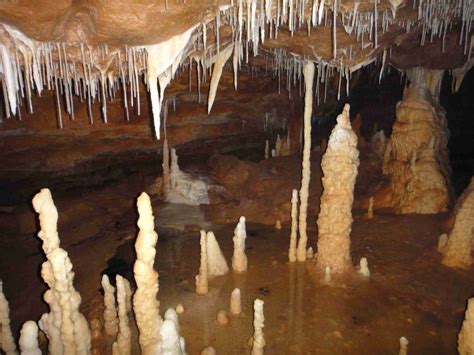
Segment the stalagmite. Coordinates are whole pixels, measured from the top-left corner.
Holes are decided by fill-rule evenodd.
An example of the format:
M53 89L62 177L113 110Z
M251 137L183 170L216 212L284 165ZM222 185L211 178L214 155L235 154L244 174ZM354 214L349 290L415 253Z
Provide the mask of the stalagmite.
M291 209L291 222L292 220L291 229L290 242L288 256L290 262L294 262L297 260L296 255L297 236L298 228L298 191L295 189L292 190Z
M374 198L372 197L369 198L367 213L367 217L368 219L372 219L373 217L373 208Z
M181 345L180 338L176 324L173 320L169 319L165 319L161 326L161 339L162 337L161 351L155 351L155 354L168 355L179 355L183 354Z
M170 321L174 323L174 327L176 332L170 327L169 331L165 328L161 333L162 337L162 341L164 345L162 348L164 354L175 355L186 354L185 343L184 338L179 335L180 329L179 321L177 312L173 308L168 308L164 315L164 322ZM174 334L175 332L178 339L179 347L174 346L175 342L174 338L175 336ZM170 345L168 349L167 343Z
M82 300L79 294L74 288L73 283L74 275L71 262L66 251L60 248L57 227L58 213L53 201L50 189L42 189L33 199L33 206L39 217L41 231L37 234L43 242L43 249L48 260L42 264L41 275L51 290L45 292L44 298L50 307L51 312L41 317L41 324L50 341L49 348L51 353L61 352L68 353L86 354L90 353L91 343L91 334L86 318L78 311Z
M126 308L127 312L133 311L132 310L132 292L131 288L130 283L127 278L123 278L123 281L125 289L125 296Z
M224 326L228 325L229 321L227 314L228 313L224 310L219 310L217 314L216 320L219 325Z
M104 313L103 311L104 325L105 333L110 336L115 337L117 334L118 329L118 325L117 312L115 302L115 288L110 284L108 276L104 274L101 280L102 287L104 291Z
M206 294L208 291L208 268L207 245L207 236L205 231L201 229L200 234L200 262L199 273L196 277L196 292L199 294Z
M270 157L269 141L267 140L266 139L265 146L265 159L269 159Z
M6 355L18 354L12 333L10 325L9 306L8 302L3 292L3 284L0 279L0 348L4 351Z
M352 222L352 209L354 188L359 162L359 153L357 149L357 137L351 127L349 116L349 106L347 103L337 119L337 123L330 136L327 149L322 159L322 170L324 175L322 179L323 190L319 215L317 223L319 228L317 262L318 267L322 270L330 266L332 273L342 273L352 267L350 252L350 237Z
M243 272L247 270L247 257L245 253L245 239L247 238L245 224L245 217L241 216L237 225L235 229L233 238L234 248L232 260L232 267L234 271L239 272Z
M115 347L117 355L131 355L131 333L129 325L129 322L126 305L126 290L123 276L117 275L116 278L117 298L118 308L119 324L119 328L117 338L113 345Z
M254 302L254 323L253 321L254 328L253 341L251 355L261 355L264 353L265 341L263 332L264 322L265 318L264 317L263 309L264 301L257 298Z
M209 115L212 108L215 98L219 82L222 74L223 68L225 64L231 55L233 50L233 46L229 46L218 54L217 59L214 65L209 88L208 107L207 111Z
M162 187L162 191L164 196L168 196L167 195L170 189L170 160L169 158L170 154L169 150L168 141L165 133L165 137L163 143L163 154L162 152L163 158L162 168L163 174Z
M217 353L217 352L214 347L210 346L209 346L205 348L201 351L201 353L199 354L204 355L216 355Z
M275 229L277 230L281 230L282 228L281 222L280 220L276 220L275 225Z
M308 259L312 259L314 256L314 251L312 247L309 247L306 252L306 258Z
M279 134L278 133L275 145L276 157L282 156L281 155L282 142Z
M103 340L102 325L101 321L97 318L93 318L90 323L91 331L91 355L101 355L103 351Z
M134 266L134 275L137 287L133 299L133 307L139 332L139 342L142 354L147 355L155 354L160 345L160 328L161 318L159 314L159 302L157 299L157 294L159 289L158 278L158 274L153 268L156 252L156 245L158 236L154 229L154 220L150 198L146 193L142 193L137 200L137 205L139 216L137 224L139 228L138 238L135 244L135 248L137 256Z
M370 270L369 270L367 258L363 257L360 260L359 269L359 273L363 276L367 278L370 278Z
M331 273L331 268L330 266L326 266L325 268L325 272L324 281L325 283L329 283L330 282L332 278Z
M407 355L408 351L408 346L409 342L408 339L403 336L402 336L399 341L400 344L399 355Z
M411 85L404 92L403 100L397 104L396 117L391 137L387 147L384 162L384 172L390 176L392 191L392 205L397 213L437 213L446 210L451 200L451 192L449 158L447 147L449 133L444 109L439 105L439 96L444 70L429 70L419 67L406 71L406 73Z
M184 306L180 303L178 305L177 303L176 309L176 313L178 314L182 314L186 311L185 310Z
M231 294L230 301L230 310L231 314L236 315L237 315L241 314L242 310L241 301L241 292L239 288L235 288L232 292Z
M221 276L229 272L229 268L224 256L215 237L214 232L208 232L206 237L207 247L207 275L208 279L210 279L217 276Z
M302 176L300 194L299 225L299 230L300 236L297 248L297 260L301 262L306 260L307 233L306 229L307 225L307 212L310 177L311 171L310 164L311 142L311 124L313 100L313 84L315 67L313 62L305 62L303 70L305 85L304 124L304 141L302 165Z
M42 353L39 348L38 339L38 328L37 324L33 321L28 321L23 324L20 333L19 343L20 351L21 355L41 355Z
M465 318L463 322L461 330L458 336L458 351L460 355L470 355L474 353L474 298L468 299L467 308L465 314Z
M471 182L459 198L454 209L455 218L453 227L444 246L440 245L439 250L440 248L443 255L442 263L447 266L452 267L456 267L465 269L469 269L473 262L471 254L474 246L474 178L471 178Z

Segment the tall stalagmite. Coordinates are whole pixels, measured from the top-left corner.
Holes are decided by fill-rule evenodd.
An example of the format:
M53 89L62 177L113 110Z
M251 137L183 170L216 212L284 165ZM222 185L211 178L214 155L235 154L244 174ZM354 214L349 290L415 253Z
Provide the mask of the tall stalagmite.
M110 283L108 276L104 274L101 279L101 283L104 293L104 309L103 313L105 333L110 336L114 337L117 335L118 327L118 323L116 306L115 299L115 289Z
M133 298L133 307L137 324L139 331L139 342L142 354L147 355L156 354L160 344L160 330L161 318L159 314L159 302L157 299L157 294L159 289L158 278L158 274L153 268L156 252L156 245L158 236L154 229L154 218L152 212L151 202L149 197L146 193L142 193L137 200L137 205L139 216L137 224L139 228L138 238L135 244L135 248L137 256L134 266L134 277L136 282L137 288Z
M357 149L357 137L351 127L349 116L349 106L347 103L342 112L337 118L337 123L330 136L327 149L321 162L323 173L322 184L324 189L321 199L320 211L317 223L319 228L317 262L318 267L322 270L329 266L332 273L341 273L352 267L350 252L350 237L352 222L352 210L354 188L359 162L359 153Z
M299 225L300 238L299 238L297 250L297 261L306 261L307 232L306 230L307 224L307 213L309 188L311 169L310 164L311 142L311 127L313 98L313 86L315 67L313 62L306 62L304 65L303 70L305 85L304 124L304 140L302 166L302 176L300 194Z
M8 302L3 292L3 284L0 279L0 350L4 351L6 355L18 354L12 333L10 325L9 306Z
M39 215L40 226L41 230L38 235L43 242L43 249L46 255L47 261L42 264L41 275L50 289L45 292L44 299L50 308L51 312L42 316L40 322L42 329L49 338L49 349L51 354L60 353L81 355L90 353L91 345L91 334L86 318L79 312L81 297L73 285L74 273L72 269L72 264L66 251L59 247L59 239L57 229L58 213L53 201L50 189L42 189L33 199L32 203L35 210Z
M390 176L392 191L392 205L397 213L437 213L446 210L451 200L450 171L447 144L449 134L444 110L439 103L439 98L441 83L444 71L440 70L429 70L419 67L407 70L407 76L411 85L405 90L403 100L397 104L396 117L391 138L388 144L384 164L384 172Z
M473 262L471 254L474 246L474 178L472 178L469 185L459 198L454 209L455 217L454 225L449 235L446 245L441 247L443 256L442 263L447 266L452 267L456 267L465 269L469 269Z
M126 297L126 289L124 279L121 275L117 275L116 280L117 296L119 324L117 338L113 345L113 354L120 355L131 355L131 333L129 325L129 321L127 312Z

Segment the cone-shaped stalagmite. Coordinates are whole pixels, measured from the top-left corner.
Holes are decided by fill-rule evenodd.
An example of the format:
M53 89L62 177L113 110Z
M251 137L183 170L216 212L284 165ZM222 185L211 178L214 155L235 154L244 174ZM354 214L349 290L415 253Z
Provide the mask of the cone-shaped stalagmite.
M2 350L8 355L18 354L12 333L10 325L9 306L8 302L5 297L3 291L3 285L0 279L0 350Z
M352 214L353 194L359 161L359 153L357 149L357 135L352 131L349 115L349 105L346 104L343 111L337 118L337 123L330 136L327 149L322 159L322 169L324 175L322 179L323 191L319 216L317 223L319 229L317 259L317 265L322 270L329 266L332 273L341 273L352 267L350 255L350 235L352 223Z
M458 336L458 351L460 355L469 355L474 354L474 298L468 299L468 304L461 330Z

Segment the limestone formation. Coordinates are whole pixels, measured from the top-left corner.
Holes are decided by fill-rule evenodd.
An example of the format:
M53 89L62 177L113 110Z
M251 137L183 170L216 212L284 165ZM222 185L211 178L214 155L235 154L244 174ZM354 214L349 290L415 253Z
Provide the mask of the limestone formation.
M156 245L158 236L154 229L154 220L150 198L146 193L142 193L137 200L137 205L139 216L137 224L139 228L138 236L135 245L135 249L137 257L133 268L135 281L137 286L133 299L133 308L139 332L139 342L142 354L147 355L155 354L160 345L160 328L161 318L159 312L159 302L157 299L157 294L159 289L158 274L153 268L156 252Z
M312 259L314 256L314 251L312 247L309 247L306 252L306 258L308 259Z
M167 196L169 192L170 188L170 155L168 141L165 133L165 137L163 143L163 149L162 153L163 157L162 167L163 175L162 186L162 190L163 196Z
M298 191L295 189L292 190L291 209L291 227L290 242L288 256L290 262L294 262L297 260L296 255L297 238L298 226Z
M461 330L458 336L458 351L460 355L470 355L474 353L474 298L468 299L467 309L465 313L465 318L462 324Z
M215 277L224 275L229 272L229 268L227 264L226 260L222 252L214 234L211 230L209 233L208 231L206 236L207 248L207 265L208 279L211 279Z
M210 346L206 347L202 350L200 354L203 355L216 355L217 353L217 352L214 347Z
M224 326L228 325L229 321L227 314L228 313L224 310L219 310L216 318L217 322L220 326Z
M186 354L185 342L184 338L179 335L180 329L179 321L177 312L173 308L168 308L164 315L164 322L171 322L174 324L174 328L169 325L169 329L162 329L161 335L164 340L163 342L164 346L162 348L163 354L168 353L166 354L173 355ZM179 348L172 344L176 344L175 335L178 338Z
M196 292L199 294L206 294L208 291L208 268L207 245L207 235L205 231L201 229L200 234L200 261L199 274L195 276L196 286Z
M264 155L265 159L269 159L270 157L270 153L269 142L270 141L266 140L265 145L265 153Z
M234 242L234 248L232 260L232 267L234 271L239 272L243 272L247 270L247 257L245 253L245 241L247 237L246 232L245 217L241 216L237 225L234 231L233 244Z
M451 192L449 158L447 147L449 134L444 110L439 103L439 94L444 70L429 70L419 67L407 70L407 76L410 81L410 85L404 92L403 100L397 104L396 121L393 126L393 131L386 152L384 164L384 172L390 176L392 191L392 205L397 213L437 213L446 210L451 200Z
M465 269L469 269L473 262L471 254L474 246L474 178L472 178L469 185L459 198L454 209L455 218L454 225L447 238L447 240L441 241L441 239L446 239L440 237L440 241L438 249L442 252L443 256L442 263L447 266L452 267L456 267Z
M342 113L338 116L337 123L330 136L327 149L322 159L322 169L324 175L322 179L323 190L319 215L317 223L319 230L317 249L317 265L322 271L329 266L332 273L341 273L349 270L352 266L350 254L350 237L352 222L352 209L354 188L359 162L359 153L357 149L357 137L351 128L349 117L349 105L346 104Z
M369 270L367 258L363 257L360 260L359 268L359 272L362 276L366 278L370 278L370 270Z
M305 85L304 124L304 140L302 166L302 176L300 193L299 228L300 237L298 241L297 252L297 260L301 262L306 260L307 239L308 239L306 230L307 224L307 213L310 177L311 171L310 163L311 145L311 124L313 100L313 84L315 69L314 63L310 62L305 62L303 70Z
M178 314L182 314L186 311L185 310L184 306L180 303L178 305L177 303L176 309L176 313Z
M242 313L241 296L241 292L239 288L235 288L232 292L231 294L230 301L230 313L234 315L238 315Z
M251 355L263 355L264 352L265 342L263 331L265 317L264 316L263 309L264 301L257 298L254 302L254 320L253 324L254 326L254 330L252 348Z
M43 296L50 308L51 312L42 316L40 325L49 339L49 349L51 353L75 353L79 355L88 354L91 348L91 335L88 323L85 318L79 311L81 297L73 285L74 274L72 270L72 264L66 251L59 247L59 240L57 229L58 214L49 189L42 189L33 199L33 206L39 217L41 231L37 234L43 241L43 249L46 255L47 261L42 264L41 275L50 289Z
M372 219L373 217L373 208L374 198L370 196L368 204L367 215L366 215L368 219Z
M403 336L402 336L399 341L400 344L399 355L407 355L408 351L408 346L409 342L407 338Z
M6 355L11 355L18 354L12 333L10 325L9 306L8 302L3 292L3 284L0 279L0 348L4 351Z
M131 355L131 333L130 329L126 303L126 290L123 276L117 275L116 280L117 296L118 310L119 326L117 338L113 345L115 349L117 355Z
M103 311L104 325L105 333L110 336L114 337L117 335L118 327L118 323L116 306L115 301L115 289L110 283L108 276L104 274L101 280L102 287L104 291L104 313Z
M37 324L33 321L28 321L23 324L20 333L19 343L20 351L21 355L41 355L42 353L39 348L38 339L38 328Z

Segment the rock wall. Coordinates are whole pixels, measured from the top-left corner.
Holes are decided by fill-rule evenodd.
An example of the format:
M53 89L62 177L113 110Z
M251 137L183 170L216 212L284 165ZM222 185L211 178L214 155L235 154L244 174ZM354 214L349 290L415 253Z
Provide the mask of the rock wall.
M446 210L451 201L451 192L449 158L447 147L447 143L449 136L444 110L438 102L441 82L444 71L440 70L429 70L419 67L407 70L407 76L411 84L404 92L403 100L397 104L396 117L391 138L386 151L384 162L384 173L388 174L391 180L392 196L392 206L397 213L437 213Z

